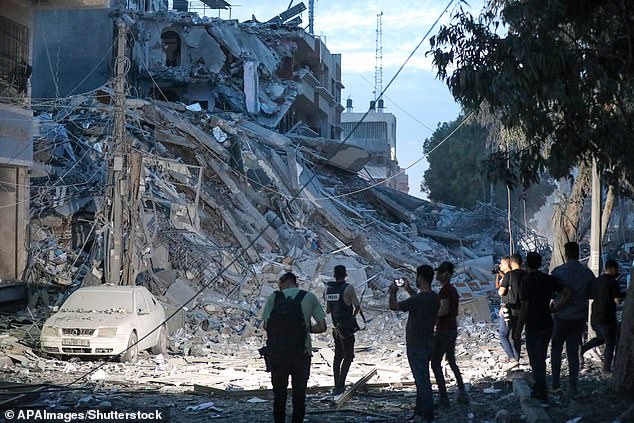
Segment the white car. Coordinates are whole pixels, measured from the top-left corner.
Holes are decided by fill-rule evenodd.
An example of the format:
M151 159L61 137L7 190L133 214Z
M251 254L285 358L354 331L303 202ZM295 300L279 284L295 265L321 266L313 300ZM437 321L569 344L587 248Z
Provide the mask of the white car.
M72 293L57 312L49 317L44 324L40 338L42 351L48 355L109 356L122 354L121 360L127 362L135 362L139 351L150 349L155 354L165 353L167 349L167 335L165 323L165 313L163 307L145 287L133 286L101 285L81 288Z

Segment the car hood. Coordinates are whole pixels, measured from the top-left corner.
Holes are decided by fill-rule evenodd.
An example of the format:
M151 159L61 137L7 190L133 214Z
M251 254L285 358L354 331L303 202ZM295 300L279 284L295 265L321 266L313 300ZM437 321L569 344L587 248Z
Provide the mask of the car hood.
M110 313L88 312L70 312L60 311L49 317L45 323L46 326L52 326L64 328L73 328L77 327L84 328L113 327L119 326L123 322L132 317L130 313Z

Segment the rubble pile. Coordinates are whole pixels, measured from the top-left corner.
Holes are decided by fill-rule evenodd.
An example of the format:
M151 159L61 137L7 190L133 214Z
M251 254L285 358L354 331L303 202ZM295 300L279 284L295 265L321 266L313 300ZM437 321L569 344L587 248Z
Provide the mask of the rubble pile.
M460 264L457 282L479 284L464 289L463 297L487 292L491 253L482 257L464 246L445 245L418 233L415 216L417 209L444 209L411 197L402 206L398 198L408 196L376 188L354 174L331 166L325 158L318 163L303 142L263 128L239 114L222 117L204 112L178 112L168 103L135 100L127 111L128 141L135 150L144 152L140 191L144 202L142 230L135 241L143 256L137 272L157 295L164 296L175 281L190 284L194 295L203 285L224 296L249 300L248 311L255 314L259 305L252 299L267 295L282 271L293 269L302 282L327 280L335 264L346 263L352 281L361 293L368 285L381 291L398 272L411 272L419 264L451 260ZM72 112L66 109L51 118L42 115L35 156L47 175L34 174L32 190L32 259L29 271L34 281L54 287L100 282L102 275L102 238L107 219L103 212L106 171L103 154L108 148L112 106L102 103L98 95L75 99ZM409 223L401 221L398 215L409 215Z

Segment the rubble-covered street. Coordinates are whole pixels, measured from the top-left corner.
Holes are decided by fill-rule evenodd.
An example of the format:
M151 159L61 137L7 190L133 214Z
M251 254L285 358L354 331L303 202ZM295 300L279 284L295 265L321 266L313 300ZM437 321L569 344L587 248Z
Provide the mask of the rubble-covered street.
M85 407L122 410L143 407L168 407L172 421L272 421L270 380L256 351L263 341L258 331L248 336L220 336L211 338L209 348L192 354L172 353L166 356L150 356L146 352L136 364L97 361L44 359L36 354L37 350L26 347L37 335L37 325L25 318L3 319L3 326L12 328L0 340L3 357L3 400L11 399L24 391L31 392L11 403L62 411ZM553 396L551 405L546 408L526 397L527 366L524 359L519 369L507 370L498 358L502 355L494 323L473 324L469 319L463 319L457 348L458 361L469 390L470 405L461 405L453 398L451 408L438 409L437 422L500 422L545 421L543 411L554 422L582 421L595 422L616 420L630 405L615 399L606 386L607 377L600 372L600 361L596 355L586 360L578 396L571 400L562 395ZM330 334L314 337L315 350L309 386L307 422L324 422L403 421L411 415L415 391L404 351L403 335L404 318L377 307L366 311L371 317L368 329L359 333L355 361L348 377L352 383L376 368L376 375L346 402L337 404L330 393L332 376L329 364L333 354L328 345ZM455 395L455 384L449 370L450 395ZM597 408L598 398L606 400ZM174 336L171 343L178 342L179 336ZM631 421L632 415L619 421Z

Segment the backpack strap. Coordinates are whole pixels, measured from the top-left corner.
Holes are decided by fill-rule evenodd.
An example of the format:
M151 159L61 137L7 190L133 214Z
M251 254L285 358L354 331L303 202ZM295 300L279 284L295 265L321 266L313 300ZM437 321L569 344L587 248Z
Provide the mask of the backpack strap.
M299 303L301 303L301 302L307 293L308 292L304 290L300 290L296 296L294 300Z
M279 291L275 291L275 293L274 306L281 302L285 300L285 296L284 296L283 292L278 290Z

